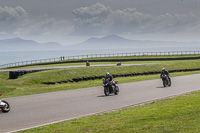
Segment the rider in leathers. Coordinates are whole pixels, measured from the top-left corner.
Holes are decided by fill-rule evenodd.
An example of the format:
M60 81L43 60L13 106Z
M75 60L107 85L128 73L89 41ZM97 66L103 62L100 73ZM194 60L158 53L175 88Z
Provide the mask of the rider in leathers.
M169 80L169 81L171 85L171 80L169 72L164 68L163 68L161 72L160 78L161 76L162 78L162 75L166 74Z
M109 86L111 86L112 85L113 77L108 71L105 76L105 80L106 78L109 82Z

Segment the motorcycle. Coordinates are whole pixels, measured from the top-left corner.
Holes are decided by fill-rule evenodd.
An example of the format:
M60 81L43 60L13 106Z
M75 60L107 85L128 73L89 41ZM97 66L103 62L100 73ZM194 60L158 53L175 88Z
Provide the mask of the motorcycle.
M4 100L0 100L0 112L6 113L10 111L10 107L9 103ZM1 93L0 96L2 95Z
M121 62L120 62L116 64L118 65L116 66L121 66Z
M90 66L90 64L87 60L86 65L86 66Z
M107 96L112 93L115 93L113 94L118 95L119 91L119 87L115 84L117 84L117 81L114 80L110 82L109 83L108 79L103 79L103 83L104 91L105 96Z
M171 86L171 83L168 76L165 74L161 76L163 82L163 86L166 87L167 86Z

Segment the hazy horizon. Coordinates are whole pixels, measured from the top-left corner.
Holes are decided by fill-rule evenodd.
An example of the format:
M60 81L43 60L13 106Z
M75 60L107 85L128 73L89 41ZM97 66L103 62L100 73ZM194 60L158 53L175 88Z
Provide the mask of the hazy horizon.
M184 42L188 42L195 41L200 42L199 33L200 35L200 1L196 0L125 0L122 2L119 0L83 0L76 0L72 1L68 0L61 0L57 1L53 0L14 0L16 1L8 0L1 0L0 11L0 40L11 38L21 38L25 40L33 40L40 43L51 42L57 42L63 45L69 45L82 42L92 37L102 37L110 35L117 35L128 39L135 40L171 41Z

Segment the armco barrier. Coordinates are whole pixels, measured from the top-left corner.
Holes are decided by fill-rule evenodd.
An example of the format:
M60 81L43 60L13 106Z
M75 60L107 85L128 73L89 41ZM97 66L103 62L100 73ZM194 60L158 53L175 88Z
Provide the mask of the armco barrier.
M152 75L159 74L162 72L160 71L153 71L149 72L145 72L137 73L121 74L113 74L113 76L114 78L119 77L126 77L133 76L137 76L142 75L140 76L145 75ZM85 77L77 78L73 78L72 81L68 80L69 81L72 83L74 82L85 81L91 80L100 79L104 78L106 76L94 76L90 77ZM200 71L200 68L196 68L194 69L185 69L173 70L169 70L170 73L181 72L197 71ZM56 84L57 83L65 83L61 81L56 81L58 82L43 82L43 84L52 85ZM67 83L69 82L64 82Z

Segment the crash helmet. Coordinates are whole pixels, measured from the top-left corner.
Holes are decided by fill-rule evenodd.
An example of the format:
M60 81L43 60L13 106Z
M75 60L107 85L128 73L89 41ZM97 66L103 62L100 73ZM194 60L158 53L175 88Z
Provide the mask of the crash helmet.
M167 69L163 68L162 67L162 71L165 71Z
M108 71L106 74L107 76L111 74L109 73Z

